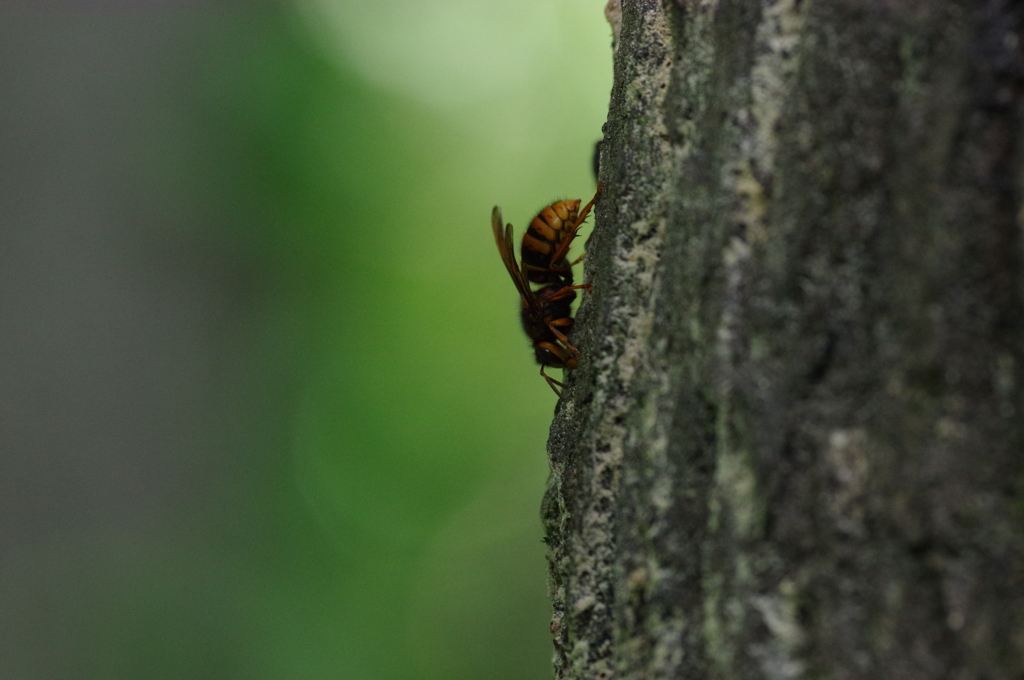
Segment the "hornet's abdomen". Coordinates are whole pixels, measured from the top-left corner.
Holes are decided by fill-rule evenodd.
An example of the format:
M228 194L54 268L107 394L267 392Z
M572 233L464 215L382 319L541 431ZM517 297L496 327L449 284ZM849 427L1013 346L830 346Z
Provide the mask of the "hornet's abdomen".
M530 281L534 283L572 285L572 276L571 267L566 262L567 248L558 256L556 262L552 260L566 240L572 237L578 215L580 200L564 200L556 202L545 208L532 220L523 238L520 255Z

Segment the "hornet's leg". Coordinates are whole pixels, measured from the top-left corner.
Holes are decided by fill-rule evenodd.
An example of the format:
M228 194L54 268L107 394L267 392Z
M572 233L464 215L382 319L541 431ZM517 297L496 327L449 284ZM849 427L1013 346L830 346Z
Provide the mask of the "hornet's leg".
M560 399L562 395L555 385L565 388L565 384L556 380L545 374L544 369L545 367L542 365L540 369L540 375L546 380L549 385Z
M558 319L551 321L548 325L548 327L560 342L578 359L580 355L580 352L568 342L566 335L559 330L556 326L560 326L571 327L573 319L568 318L563 319Z
M601 184L599 183L594 197L583 209L580 213L575 223L572 227L569 234L551 258L549 266L553 268L556 263L565 258L572 241L576 236L579 229L582 225L601 193Z
M568 296L570 291L578 289L592 290L592 284L582 284L582 285L572 286L568 286L560 289L551 294L544 297L545 300L558 300Z

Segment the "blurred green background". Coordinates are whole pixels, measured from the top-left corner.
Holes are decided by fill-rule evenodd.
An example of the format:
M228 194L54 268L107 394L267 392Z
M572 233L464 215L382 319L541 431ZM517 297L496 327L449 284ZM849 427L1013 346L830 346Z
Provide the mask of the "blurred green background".
M591 153L605 115L611 80L610 35L599 0L311 0L303 2L28 0L0 9L0 568L0 679L108 678L549 678L549 610L539 508L547 471L544 444L555 398L539 375L516 319L517 298L489 235L489 211L496 202L520 232L534 212L556 198L592 197Z

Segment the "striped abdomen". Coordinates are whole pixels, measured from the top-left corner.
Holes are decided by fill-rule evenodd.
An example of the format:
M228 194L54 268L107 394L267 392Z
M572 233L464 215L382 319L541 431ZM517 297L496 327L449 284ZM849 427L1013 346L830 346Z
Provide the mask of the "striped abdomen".
M534 283L572 285L572 276L571 267L566 261L567 247L553 263L552 259L567 240L572 238L578 215L580 200L562 200L545 207L532 221L523 237L520 255L530 281Z

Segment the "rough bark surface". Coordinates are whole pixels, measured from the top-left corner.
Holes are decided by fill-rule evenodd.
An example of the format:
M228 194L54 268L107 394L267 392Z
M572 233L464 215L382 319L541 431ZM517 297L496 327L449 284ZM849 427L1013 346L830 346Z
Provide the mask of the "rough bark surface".
M1018 679L1024 677L1024 291L1022 222L1024 86L1021 5L1006 1L778 0L624 0L612 102L600 161L604 190L587 256L586 277L595 286L581 309L574 339L584 357L557 409L549 444L552 474L542 510L548 537L557 678L797 678Z

